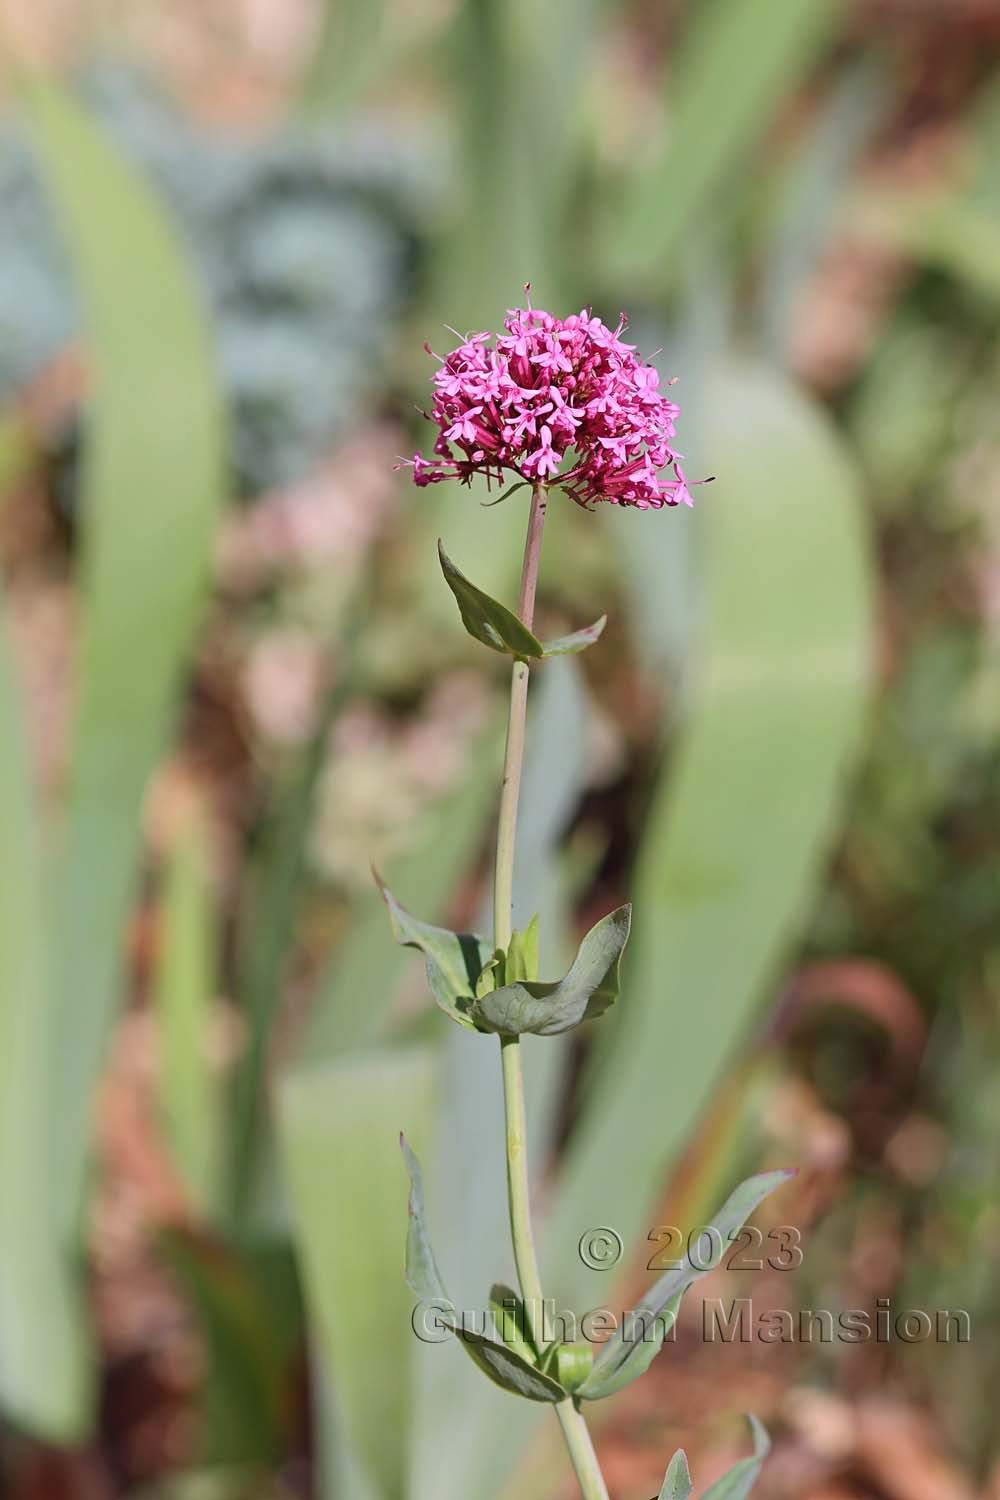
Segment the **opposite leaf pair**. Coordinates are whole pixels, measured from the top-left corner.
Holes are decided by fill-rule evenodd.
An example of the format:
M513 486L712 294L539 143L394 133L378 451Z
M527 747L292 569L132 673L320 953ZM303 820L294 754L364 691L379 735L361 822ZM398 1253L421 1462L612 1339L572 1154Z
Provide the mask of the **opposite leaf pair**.
M521 933L515 932L506 950L495 950L479 935L458 933L420 921L400 905L376 873L377 884L389 910L393 933L398 943L418 949L424 955L429 985L439 1006L460 1025L485 1032L514 1036L528 1033L550 1036L565 1032L604 1013L617 1000L620 980L619 965L630 931L631 905L625 904L602 919L584 936L570 969L560 981L538 981L537 920Z
M446 1292L428 1237L421 1167L406 1142L400 1138L410 1182L409 1213L405 1266L408 1285L421 1302L435 1308L440 1323L457 1336L472 1358L497 1385L530 1400L556 1402L572 1397L574 1403L607 1398L644 1373L660 1349L676 1317L684 1292L721 1262L734 1237L755 1208L791 1175L787 1170L760 1174L737 1188L698 1240L708 1236L712 1250L694 1265L689 1253L656 1282L641 1305L624 1317L618 1329L591 1362L590 1352L559 1344L545 1350L533 1344L521 1301L508 1287L494 1286L490 1298L498 1338L465 1328ZM720 1490L714 1500L724 1500Z
M513 656L519 660L542 659L581 652L598 640L606 625L607 615L602 616L591 625L572 633L543 643L513 612L472 583L452 562L438 541L439 557L444 577L457 601L463 622L468 633L490 649Z

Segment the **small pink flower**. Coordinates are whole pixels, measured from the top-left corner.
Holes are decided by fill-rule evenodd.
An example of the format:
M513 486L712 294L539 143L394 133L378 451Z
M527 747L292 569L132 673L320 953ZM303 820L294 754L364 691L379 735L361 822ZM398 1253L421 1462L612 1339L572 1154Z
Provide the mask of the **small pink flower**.
M455 478L468 484L475 473L501 483L506 475L560 486L584 507L599 501L645 509L693 502L678 455L671 445L679 408L659 391L659 372L619 338L626 326L624 313L613 331L588 310L561 320L529 304L526 309L511 309L491 349L489 333L472 333L443 359L434 377L435 394L429 418L438 428L433 461L416 454L411 461L414 482L420 486Z

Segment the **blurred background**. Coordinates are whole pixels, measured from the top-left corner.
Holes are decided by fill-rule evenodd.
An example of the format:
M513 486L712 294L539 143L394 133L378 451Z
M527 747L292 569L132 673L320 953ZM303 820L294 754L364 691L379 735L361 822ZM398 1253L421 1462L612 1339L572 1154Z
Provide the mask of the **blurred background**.
M676 384L689 475L715 477L688 514L551 506L539 607L549 635L611 615L600 647L535 674L516 901L521 918L541 911L548 973L587 925L631 894L637 910L621 1005L592 1032L529 1047L531 1120L548 1283L561 1307L621 1307L646 1284L669 1227L700 1225L743 1173L793 1163L801 1172L760 1215L763 1269L716 1272L703 1296L782 1310L927 1312L932 1338L752 1338L710 1343L694 1292L676 1337L644 1381L595 1411L597 1440L615 1500L648 1500L683 1442L700 1489L744 1449L739 1412L755 1409L775 1436L760 1500L998 1500L1000 1468L993 1401L1000 1372L1000 436L1000 13L995 0L411 0L6 0L0 9L0 1342L0 1489L14 1500L495 1500L572 1495L547 1422L470 1372L457 1348L418 1345L401 1271L406 1189L396 1141L404 1127L427 1163L434 1235L457 1301L477 1308L508 1265L495 1045L450 1027L429 1003L420 963L392 943L369 863L423 918L483 922L507 674L465 636L436 569L435 536L483 588L513 598L526 508L523 495L484 510L478 490L415 490L393 463L431 439L417 409L453 329L495 328L530 280L537 306L631 316L632 337ZM625 1247L613 1272L582 1263L580 1235L612 1226ZM971 1338L937 1337L938 1311L967 1311ZM801 1233L801 1257L781 1258L783 1225Z

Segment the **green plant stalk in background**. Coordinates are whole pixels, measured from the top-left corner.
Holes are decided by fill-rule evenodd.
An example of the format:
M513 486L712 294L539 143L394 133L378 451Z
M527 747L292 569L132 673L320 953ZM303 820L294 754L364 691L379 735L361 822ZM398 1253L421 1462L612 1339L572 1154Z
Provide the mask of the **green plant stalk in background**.
M508 1198L513 1251L530 1337L538 1350L542 1347L541 1328L535 1313L542 1314L543 1294L531 1221L524 1084L519 1035L500 1036L505 1109ZM512 667L509 714L498 822L494 885L494 942L496 949L506 949L511 942L513 879L518 805L524 757L526 714L530 670L528 662L517 658ZM585 1420L569 1395L554 1408L585 1500L608 1500L608 1493ZM532 630L539 563L547 502L546 485L534 485L525 546L517 617Z

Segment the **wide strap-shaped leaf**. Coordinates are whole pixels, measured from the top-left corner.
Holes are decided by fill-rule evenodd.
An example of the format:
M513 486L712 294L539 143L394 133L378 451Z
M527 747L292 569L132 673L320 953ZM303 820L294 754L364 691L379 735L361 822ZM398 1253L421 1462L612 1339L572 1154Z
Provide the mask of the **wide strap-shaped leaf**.
M642 1303L627 1317L597 1357L592 1374L580 1389L578 1396L595 1401L615 1393L645 1370L662 1343L665 1329L658 1329L657 1321L673 1310L674 1317L680 1300L689 1287L721 1262L737 1232L760 1203L793 1175L793 1170L780 1170L753 1176L734 1191L697 1242L699 1252L709 1240L704 1255L699 1254L697 1265L693 1264L690 1247L678 1266L667 1270L652 1287Z
M53 883L56 914L50 925L53 1010L50 1088L60 1107L51 1113L51 1165L45 1193L57 1204L70 1241L78 1234L88 1187L92 1110L110 1031L126 992L125 934L141 866L143 808L148 785L167 748L189 681L194 641L209 595L215 525L228 490L217 355L199 285L155 191L67 93L44 83L32 83L23 100L36 159L63 234L87 337L88 406L78 512L75 713L60 861Z
M420 1346L409 1323L413 1299L401 1274L401 1172L396 1130L404 1118L416 1144L430 1141L435 1132L436 1106L441 1094L439 1065L432 1048L387 1048L297 1068L281 1077L276 1097L279 1149L314 1356L323 1376L325 1421L332 1423L338 1442L335 1472L337 1500L363 1500L405 1493L408 1449L416 1419L412 1367ZM242 1331L256 1348L260 1341L250 1325ZM246 1326L246 1313L234 1306L232 1316Z
M746 1500L757 1479L764 1460L770 1450L770 1440L765 1428L753 1414L747 1413L747 1419L750 1425L754 1444L754 1452L751 1457L741 1460L705 1491L702 1500Z
M448 556L440 540L438 546L441 567L446 581L457 601L463 622L468 633L492 650L521 659L540 659L545 651L542 643L516 615L471 582L455 565Z
M679 1449L675 1453L668 1466L658 1500L688 1500L693 1488L687 1458L683 1449Z
M496 1384L512 1393L533 1401L556 1402L563 1400L567 1393L557 1380L542 1372L532 1360L530 1346L521 1343L524 1353L483 1333L465 1327L461 1318L450 1319L446 1309L451 1305L433 1252L427 1228L422 1171L415 1155L401 1136L401 1145L410 1182L405 1267L407 1283L421 1301L438 1304L440 1321L449 1325L474 1363ZM493 1296L506 1293L506 1288L494 1287Z
M469 1013L479 1029L506 1035L524 1034L556 1035L600 1015L614 1003L618 996L620 959L628 938L631 920L631 904L625 904L600 920L582 940L573 964L563 979L557 982L521 981L505 985L475 1000Z
M467 1013L478 979L492 952L485 939L475 934L462 934L421 921L408 912L394 897L375 871L377 885L389 911L393 935L399 944L417 949L424 955L429 985L440 1008L459 1024L470 1028L474 1025Z

